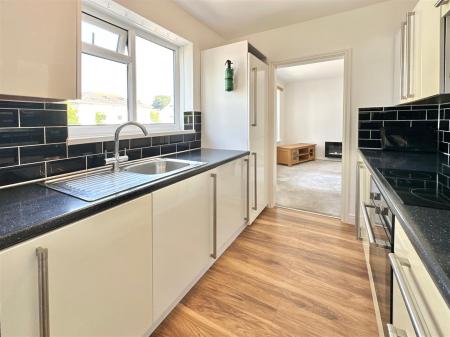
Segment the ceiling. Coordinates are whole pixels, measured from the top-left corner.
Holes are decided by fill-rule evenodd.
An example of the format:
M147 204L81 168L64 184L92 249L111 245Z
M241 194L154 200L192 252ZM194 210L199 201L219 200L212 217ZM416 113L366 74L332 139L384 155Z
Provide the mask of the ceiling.
M342 58L337 60L327 61L301 65L278 68L276 72L277 77L282 83L286 84L292 82L323 79L332 78L343 77L344 73L344 61Z
M334 14L366 6L387 0L173 0L187 11L226 39L230 39L275 28Z

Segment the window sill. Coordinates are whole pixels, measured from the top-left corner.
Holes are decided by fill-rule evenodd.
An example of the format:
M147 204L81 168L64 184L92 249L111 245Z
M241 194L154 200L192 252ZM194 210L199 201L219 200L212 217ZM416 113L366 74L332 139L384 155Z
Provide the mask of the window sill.
M106 141L110 141L114 140L114 136L112 133L111 135L101 136L77 137L70 137L66 140L68 145L73 145L89 143L101 142ZM173 135L186 134L191 134L195 133L195 130L169 130L171 131L149 132L148 137L152 137ZM120 139L129 139L142 138L147 137L143 133L135 132L127 132L125 131L120 134Z

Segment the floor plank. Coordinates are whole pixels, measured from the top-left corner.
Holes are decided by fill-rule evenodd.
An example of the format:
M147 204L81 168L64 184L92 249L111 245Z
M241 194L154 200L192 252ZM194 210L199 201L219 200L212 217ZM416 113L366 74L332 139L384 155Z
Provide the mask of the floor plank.
M299 337L350 336L373 337L378 335L366 267L361 243L354 239L354 228L333 218L281 208L265 209L252 226L247 228L166 319L151 336L156 337L217 337L221 336L240 337Z

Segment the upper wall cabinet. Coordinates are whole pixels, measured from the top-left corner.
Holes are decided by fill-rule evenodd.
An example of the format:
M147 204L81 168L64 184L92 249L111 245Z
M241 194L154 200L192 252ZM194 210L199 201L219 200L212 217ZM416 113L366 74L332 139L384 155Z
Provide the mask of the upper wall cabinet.
M407 13L405 21L402 25L401 62L401 102L408 102L438 94L441 90L441 9L435 6L435 0L420 0L412 12Z
M80 25L80 0L0 0L0 95L34 97L54 99L72 99L77 98L77 79L78 41Z

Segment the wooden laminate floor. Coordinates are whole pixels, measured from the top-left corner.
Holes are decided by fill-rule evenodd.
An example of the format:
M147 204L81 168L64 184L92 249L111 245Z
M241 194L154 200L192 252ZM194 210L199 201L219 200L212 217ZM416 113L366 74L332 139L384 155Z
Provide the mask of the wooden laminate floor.
M158 328L151 336L158 337L230 336L237 337L252 336L301 337L305 336L324 337L330 336L377 337L377 329L362 244L354 238L354 226L343 224L338 220L308 213L278 208L265 210L253 224L247 228Z

